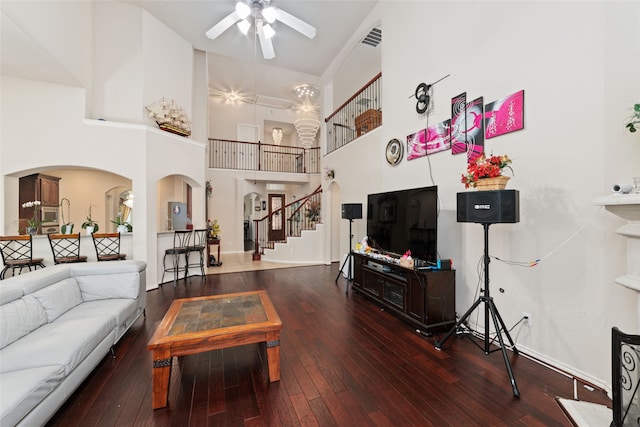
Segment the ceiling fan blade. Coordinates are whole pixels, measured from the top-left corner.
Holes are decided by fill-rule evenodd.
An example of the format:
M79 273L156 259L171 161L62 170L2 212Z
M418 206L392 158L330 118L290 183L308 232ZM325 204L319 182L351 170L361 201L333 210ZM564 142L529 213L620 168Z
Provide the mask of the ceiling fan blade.
M256 28L258 35L263 54L264 59L273 59L275 56L275 54L272 42L270 38L265 37L263 25L262 21L258 20L256 23Z
M315 38L316 32L316 28L296 17L280 9L276 9L276 19L295 30L301 33L311 39Z
M206 36L210 39L214 40L224 32L238 21L241 19L234 10L232 13L231 13L219 22L206 32Z

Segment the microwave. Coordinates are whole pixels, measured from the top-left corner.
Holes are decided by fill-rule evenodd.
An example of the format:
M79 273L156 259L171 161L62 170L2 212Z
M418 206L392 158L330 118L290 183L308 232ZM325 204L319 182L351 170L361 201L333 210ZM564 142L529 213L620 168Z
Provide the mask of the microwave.
M49 226L55 226L59 225L59 207L46 207L42 206L41 209L41 214L40 218L43 228Z

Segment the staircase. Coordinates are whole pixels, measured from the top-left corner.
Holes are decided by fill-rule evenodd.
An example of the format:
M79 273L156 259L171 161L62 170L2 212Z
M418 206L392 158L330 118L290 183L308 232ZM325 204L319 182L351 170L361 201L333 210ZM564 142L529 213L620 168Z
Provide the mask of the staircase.
M255 229L253 259L258 260L262 259L277 262L302 263L319 262L322 258L323 241L322 243L321 204L322 189L320 185L315 191L273 212L258 220L254 220ZM276 222L281 214L284 218L284 228L283 238L274 240L269 228L272 221Z

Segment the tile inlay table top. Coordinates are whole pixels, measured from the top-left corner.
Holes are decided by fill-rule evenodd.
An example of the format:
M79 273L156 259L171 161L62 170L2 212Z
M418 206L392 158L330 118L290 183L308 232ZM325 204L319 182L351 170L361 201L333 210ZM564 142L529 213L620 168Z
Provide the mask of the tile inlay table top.
M174 300L150 341L147 348L153 352L153 380L152 403L154 409L166 407L167 403L172 358L174 357L254 343L266 342L269 379L272 382L280 380L280 362L279 339L282 323L265 290Z

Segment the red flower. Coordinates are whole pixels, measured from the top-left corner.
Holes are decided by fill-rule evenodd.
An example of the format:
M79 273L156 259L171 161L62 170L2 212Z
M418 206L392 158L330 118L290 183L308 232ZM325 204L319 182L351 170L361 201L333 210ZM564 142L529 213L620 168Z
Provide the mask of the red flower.
M497 177L502 175L502 169L509 168L513 172L510 166L511 162L507 155L499 156L491 156L488 160L483 152L479 157L469 162L467 168L467 173L461 175L461 182L465 184L465 188L474 187L479 179Z

